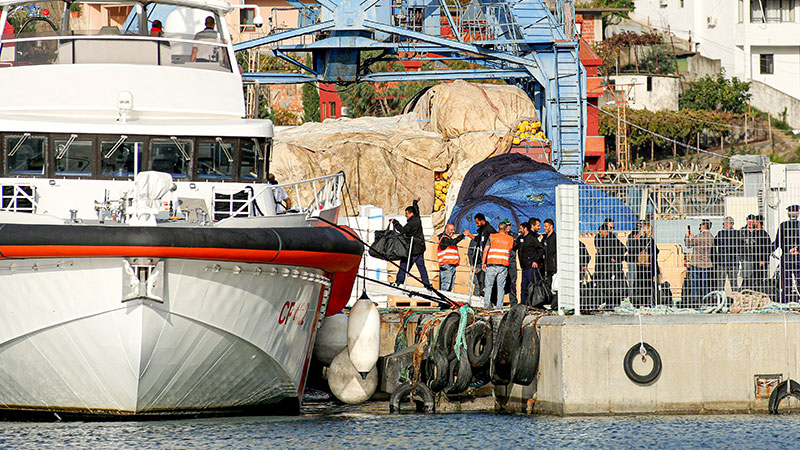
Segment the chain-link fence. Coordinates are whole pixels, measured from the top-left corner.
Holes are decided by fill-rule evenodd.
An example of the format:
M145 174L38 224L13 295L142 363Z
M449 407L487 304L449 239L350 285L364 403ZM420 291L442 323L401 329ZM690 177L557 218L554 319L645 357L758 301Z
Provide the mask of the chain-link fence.
M576 207L561 207L559 218L569 223L575 213L579 218L578 267L571 267L573 248L559 248L560 286L578 285L579 299L561 299L563 305L576 306L582 312L610 311L627 300L635 307L664 307L699 310L723 306L730 307L745 298L758 298L762 303L799 301L800 295L800 222L792 219L795 204L800 204L800 184L794 186L791 181L777 189L762 178L762 186L746 197L744 190L728 185L713 184L665 185L605 185L577 186L563 189L562 196L577 196Z

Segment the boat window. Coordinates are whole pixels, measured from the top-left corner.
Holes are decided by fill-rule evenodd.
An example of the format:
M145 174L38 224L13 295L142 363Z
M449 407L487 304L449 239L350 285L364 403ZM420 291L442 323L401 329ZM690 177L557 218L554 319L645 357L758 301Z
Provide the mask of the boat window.
M47 138L33 136L26 134L19 136L10 136L5 139L6 161L7 173L14 175L45 175L45 153L47 145Z
M226 140L218 137L215 142L198 142L198 163L197 174L198 178L228 179L233 177L233 159L235 138Z
M243 139L240 141L241 155L240 178L248 180L252 180L263 179L263 173L265 154L266 150L263 145L263 142L259 142L255 137L250 139Z
M151 141L152 153L151 170L163 172L171 174L175 178L188 178L191 174L191 160L193 152L192 140L180 139L167 139L161 140L155 139Z
M132 177L134 174L134 168L136 163L135 158L138 158L139 171L143 170L141 166L144 161L144 149L145 147L143 142L130 141L122 137L115 141L101 141L101 154L100 158L101 168L101 174L104 176L119 177Z
M58 176L92 176L93 144L93 140L78 140L77 135L73 135L68 138L60 139L54 139L53 144L55 149L54 153L55 159L55 174Z

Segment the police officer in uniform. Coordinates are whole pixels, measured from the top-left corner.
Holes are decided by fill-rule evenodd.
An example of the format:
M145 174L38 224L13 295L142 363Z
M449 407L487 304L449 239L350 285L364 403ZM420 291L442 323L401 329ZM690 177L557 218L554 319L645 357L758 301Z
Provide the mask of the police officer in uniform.
M787 209L789 219L780 224L775 242L773 244L773 251L781 248L780 287L780 301L784 303L798 300L798 289L800 289L800 221L797 220L800 213L800 205L791 205Z

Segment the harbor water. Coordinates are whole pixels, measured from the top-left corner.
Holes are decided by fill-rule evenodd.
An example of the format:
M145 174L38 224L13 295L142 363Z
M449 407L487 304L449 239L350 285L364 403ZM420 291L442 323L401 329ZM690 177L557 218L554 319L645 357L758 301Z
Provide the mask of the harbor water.
M56 422L50 423L0 422L0 448L185 449L245 448L320 449L411 449L602 448L791 448L796 446L800 415L632 416L600 417L573 417L533 416L487 413L387 415L381 412L362 409L331 407L293 417L250 417L134 422Z

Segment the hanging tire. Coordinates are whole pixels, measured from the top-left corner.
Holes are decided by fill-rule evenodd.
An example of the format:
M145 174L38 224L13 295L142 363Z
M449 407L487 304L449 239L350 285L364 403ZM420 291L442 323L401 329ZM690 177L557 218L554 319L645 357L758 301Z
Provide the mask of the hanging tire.
M791 387L787 393L787 381L784 381L778 384L772 391L769 398L769 412L772 414L779 414L778 408L781 402L786 398L790 396L800 400L800 383L790 379L789 387Z
M522 336L521 326L526 313L526 306L519 304L512 307L503 317L500 323L493 348L493 360L498 366L507 365L510 367L514 353L519 347Z
M491 357L493 344L493 331L490 323L483 321L477 321L468 328L466 341L468 358L473 369L485 366L489 361Z
M438 347L444 351L448 359L452 360L456 357L453 348L460 322L460 313L454 312L448 315L442 322L440 326L436 343Z
M459 348L460 360L458 358L450 362L450 371L449 382L445 392L448 394L458 394L466 390L472 380L472 369L467 355L467 351L463 348Z
M636 344L629 349L624 358L623 365L624 370L627 377L636 384L647 385L655 381L660 376L662 369L662 362L659 354L653 347L646 343ZM649 373L642 375L635 372L633 368L633 362L635 358L640 357L640 346L644 346L647 355L642 358L649 356L653 362L653 367Z
M402 412L402 404L406 401L415 403L415 408L416 412L425 413L433 413L435 410L435 405L434 396L430 388L423 383L404 383L396 387L391 395L389 405L390 413L394 414L398 414Z
M531 384L536 376L538 369L540 346L539 337L534 324L531 324L523 328L523 335L521 344L512 361L512 381L516 384L527 386Z
M497 386L504 385L508 385L511 381L512 372L512 368L511 364L498 364L495 360L491 360L489 373L492 384Z
M447 357L441 349L435 346L430 345L425 351L429 354L423 360L421 366L421 372L422 380L426 382L432 391L438 392L446 388L449 382L449 366Z

